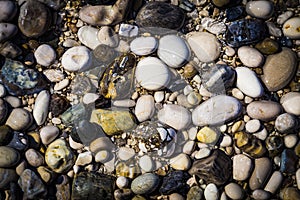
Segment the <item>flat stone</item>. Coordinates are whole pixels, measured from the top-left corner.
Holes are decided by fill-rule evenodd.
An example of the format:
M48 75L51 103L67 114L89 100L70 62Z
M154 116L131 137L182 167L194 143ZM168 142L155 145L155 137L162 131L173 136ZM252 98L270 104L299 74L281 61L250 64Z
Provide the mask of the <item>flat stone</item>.
M18 163L20 159L20 155L18 151L17 151L13 148L5 146L0 146L0 168L8 168L14 166Z
M157 40L153 37L136 37L130 44L130 50L137 55L141 56L145 55L148 55L156 51L158 44Z
M191 160L189 156L183 153L182 153L177 156L170 159L170 165L173 169L178 170L182 170L186 171L186 170L190 169L191 165Z
M202 103L193 110L192 115L192 120L194 124L194 125L198 126L213 125L221 124L229 121L233 119L234 119L240 115L242 108L242 106L240 102L236 99L232 97L224 95L220 95L212 97L210 99Z
M15 169L0 168L0 188L3 189L3 188L7 188L11 182L13 182L17 181L18 177L16 173Z
M243 195L243 190L241 186L235 183L230 183L226 185L224 189L225 189L225 192L228 197L234 200L238 200L243 198L244 194Z
M245 66L250 67L258 67L262 65L264 61L264 57L259 51L254 48L247 46L243 46L238 49L238 56L241 61Z
M8 22L10 21L16 16L17 12L18 8L17 10L17 6L13 1L5 0L4 1L0 1L0 22Z
M47 125L47 126L42 127L40 131L40 137L43 144L46 145L50 144L59 134L59 129L55 126L51 125Z
M201 128L197 134L197 140L202 143L209 144L215 144L218 140L220 135L218 131L215 129L210 128L206 126L202 128Z
M64 75L62 71L61 70L51 69L46 69L48 70L44 70L43 73L50 82L59 82L63 80L65 76Z
M154 100L153 96L149 95L142 95L137 101L135 108L135 114L139 122L142 122L152 118L154 114L155 110Z
M240 154L233 156L233 179L239 181L243 181L247 179L250 175L251 171L253 167L251 159L245 155L241 154Z
M249 186L251 190L254 190L262 188L266 182L268 177L269 177L272 172L272 163L269 158L265 157L260 158L256 159L255 160L254 169L251 176L249 180Z
M170 67L173 68L178 68L180 67L188 61L189 61L190 57L190 50L185 40L184 41L181 37L174 35L168 35L161 37L159 41L158 49L157 53L159 58Z
M300 39L300 33L299 29L300 25L300 17L295 17L288 19L283 25L283 27L282 28L284 36L288 37L292 39Z
M191 122L191 113L185 108L181 106L173 104L167 104L157 113L158 119L161 123L166 124L176 129L177 130L187 129Z
M284 178L282 173L278 171L275 171L270 178L265 187L264 190L269 192L273 194L279 189L283 180L283 178Z
M25 36L30 37L37 37L42 35L47 31L51 24L51 20L52 18L50 10L48 9L46 5L37 1L31 0L27 0L22 4L20 8L20 12L18 20L18 25L20 30Z
M150 173L146 173L144 174L139 176L132 181L131 186L131 190L136 194L148 194L152 192L157 188L160 181L159 182L159 178L157 175Z
M294 12L289 10L284 12L278 16L276 22L281 25L283 24L290 18L294 15Z
M135 127L136 124L133 116L129 111L125 111L119 110L121 111L115 110L111 111L99 109L92 111L90 122L94 123L99 124L107 135L113 135L121 133L121 132L130 130Z
M31 126L33 121L33 118L30 112L22 108L16 108L14 109L13 109L8 118L6 122L6 125L10 126L13 130L22 131L20 130L25 130Z
M158 58L152 57L147 57L138 62L135 73L136 79L139 84L146 89L151 90L158 90L167 86L170 80L171 76L169 70L165 64L160 60Z
M253 98L256 98L261 96L264 94L264 90L262 85L260 81L255 72L245 67L239 67L235 68L237 76L236 85L244 94Z
M250 117L254 119L258 119L264 121L269 121L273 120L282 112L282 108L280 104L276 102L270 101L263 100L259 101L255 101L251 103L247 106L247 113Z
M91 26L84 26L80 27L77 34L78 36L79 41L86 46L92 49L94 49L99 45L101 44L97 36L99 29L95 28Z
M269 18L273 15L274 9L273 2L262 0L258 1L252 1L247 3L246 6L246 12L253 17L264 19L268 19Z
M106 150L110 152L115 148L115 146L112 142L108 137L104 136L105 137L100 137L94 140L90 143L89 148L92 153L96 153L100 151L101 150Z
M275 127L279 132L284 133L288 133L292 132L299 126L299 122L297 118L293 115L288 113L283 113L276 118L275 123Z
M119 43L119 37L111 27L107 26L102 26L98 32L97 35L98 39L100 43L106 45L110 47L117 47Z
M215 60L219 57L221 48L221 45L217 38L212 34L205 32L191 32L187 34L187 41L190 46L192 50L196 55L199 60L203 62L211 62Z
M297 116L300 116L300 93L298 92L289 92L281 97L280 102L282 106L286 112Z
M137 15L136 20L136 22L139 26L147 28L156 28L154 27L169 29L173 29L177 30L181 28L183 26L185 19L185 15L183 11L178 7L168 3L160 2L150 2L145 5L145 6L141 8Z
M37 124L38 125L42 125L45 121L48 116L48 110L50 102L50 95L48 91L46 90L42 90L38 95L35 101L33 112L33 116Z
M217 35L225 33L226 29L226 26L224 22L221 22L212 18L208 17L205 17L201 19L201 26L208 31L213 34Z
M120 107L128 108L133 107L137 106L136 105L136 102L134 100L128 99L125 99L121 100L116 100L112 102L113 106Z
M211 183L207 185L204 191L204 195L205 199L216 200L218 200L219 196L218 188L217 187L214 183Z
M16 25L8 23L0 23L0 42L2 43L8 40L16 35L18 31L18 29ZM1 4L1 0L0 2Z
M295 53L290 49L284 47L281 52L271 55L268 56L265 63L263 67L263 74L261 78L263 82L270 92L271 91L276 91L281 89L288 85L289 83L292 79L294 77L297 66L297 58Z
M37 63L43 66L50 66L56 59L56 53L53 48L49 45L45 44L42 44L35 50L34 55L36 59Z
M42 154L36 150L31 148L29 149L25 152L25 157L28 163L29 164L34 167L38 167L44 164L44 158Z
M63 54L62 59L62 66L68 71L72 71L70 72L77 71L83 71L89 68L92 62L90 50L84 46L76 46L69 49Z

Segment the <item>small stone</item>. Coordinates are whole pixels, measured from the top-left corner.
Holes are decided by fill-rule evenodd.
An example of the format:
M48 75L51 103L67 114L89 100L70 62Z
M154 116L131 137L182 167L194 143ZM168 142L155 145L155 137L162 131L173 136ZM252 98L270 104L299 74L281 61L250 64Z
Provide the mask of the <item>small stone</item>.
M265 187L264 190L269 192L273 194L279 189L283 180L283 178L284 178L282 173L278 171L275 171L270 178Z
M128 99L125 99L121 100L116 100L112 102L112 105L117 107L121 107L128 108L134 107L136 106L136 102L134 100Z
M254 190L252 194L252 197L256 200L266 200L270 199L270 195L271 197L270 193L266 192L267 191L260 189L256 189L258 190Z
M13 133L11 129L11 128L6 125L2 125L1 127L0 125L0 146L2 146L6 145L11 141L13 137Z
M289 133L294 131L299 125L299 123L297 119L294 115L287 113L283 113L276 118L275 123L275 128L282 133Z
M0 123L2 124L7 118L8 112L8 108L9 110L7 102L2 99L0 99Z
M25 153L25 157L27 161L30 165L34 167L38 167L44 164L44 158L42 154L34 149L30 148L32 149L28 149Z
M16 25L8 23L0 23L0 42L3 43L16 35L18 31L18 29Z
M191 32L187 34L187 41L193 51L196 55L199 60L203 62L211 62L215 60L219 57L221 45L217 39L215 35L205 32Z
M192 93L188 94L187 99L188 103L192 105L199 105L200 101L201 103L202 97L199 93L195 92L190 92Z
M13 148L5 146L0 146L0 168L5 168L14 166L18 163L20 159L20 155L18 151L17 151Z
M94 93L86 93L85 95L84 93L83 100L82 98L83 103L89 105L87 104L95 103L95 102L99 97L99 95Z
M274 40L269 38L265 38L264 40L256 44L255 47L257 49L262 53L268 55L276 53L279 51L279 44Z
M183 147L182 152L188 155L191 155L193 152L196 145L195 141L189 141L185 143Z
M102 26L98 32L97 35L98 39L100 43L106 45L110 47L117 47L119 43L119 38L118 36L111 27L107 26Z
M284 23L282 28L284 36L288 37L292 39L300 39L300 34L299 30L300 26L300 17L295 17L291 18Z
M142 156L139 160L139 165L141 169L145 172L150 172L155 169L153 168L155 167L153 159L149 156L147 155Z
M129 37L134 37L138 35L139 28L137 28L139 27L134 25L128 24L126 24L122 23L121 25L120 23L119 34L120 36Z
M247 132L252 133L258 132L261 128L261 124L259 120L255 119L248 121L245 126Z
M179 154L178 156L171 158L170 163L170 165L173 169L178 170L188 170L191 166L191 161L189 156L183 153Z
M76 46L69 49L63 54L62 59L62 66L68 71L72 71L70 72L77 71L83 71L89 68L91 64L92 60L91 59L90 50L84 46Z
M264 61L264 57L259 51L254 48L247 46L243 46L238 49L238 56L243 64L248 67L258 67L262 65Z
M217 130L215 130L206 126L199 130L199 132L197 134L197 140L200 142L207 144L215 144L218 140L220 135Z
M6 94L6 92L5 88L1 83L0 86L0 98L4 97ZM1 3L1 2L0 1L0 3Z
M22 131L20 130L25 130L31 126L33 121L33 118L30 112L22 108L16 108L14 109L13 109L8 118L6 122L6 125L10 126L13 130Z
M243 181L247 179L250 175L252 168L253 168L251 159L248 157L242 154L238 154L233 157L233 179L237 180L238 181Z
M255 159L254 170L249 180L249 186L251 190L254 190L262 188L270 174L272 173L272 162L267 157L263 157L261 158Z
M215 6L219 7L223 7L230 3L230 0L212 0L212 2Z
M211 183L207 185L204 191L204 195L205 199L214 200L218 200L219 196L219 194L218 189L214 183Z
M89 148L92 153L96 153L100 151L101 150L106 150L110 152L113 150L115 146L114 145L111 140L107 137L106 136L104 137L100 137L96 139L91 142Z
M244 193L243 195L243 190L241 186L235 183L230 183L224 187L225 191L225 192L228 197L234 200L236 200L243 199Z
M248 2L246 5L246 12L250 15L257 18L266 19L270 18L273 15L274 9L273 3L269 1L261 0L260 1L256 1Z
M64 79L64 75L62 71L54 69L47 69L43 71L43 73L47 78L50 82L59 82L63 80Z
M48 125L41 128L40 133L40 137L43 144L47 145L51 143L59 134L59 130L56 126Z
M58 95L59 94L54 94L51 96L50 105L50 110L53 116L58 116L67 110L70 106L69 102L66 97Z
M126 177L122 176L121 176L117 178L116 183L116 184L120 189L127 188L128 184L129 186L129 181Z
M34 55L36 59L37 63L43 66L50 66L56 59L56 53L53 48L50 45L44 44L42 45L41 45L35 50Z
M53 89L57 91L63 90L65 88L69 85L70 81L68 78L66 78L61 81L55 84Z
M203 17L205 18L202 18L201 22L201 26L208 31L213 34L218 35L225 33L226 29L226 26L224 22L221 22L212 18L207 17Z
M142 122L152 118L154 114L155 110L154 100L153 96L149 95L142 95L137 101L135 108L135 114L139 122Z
M297 144L298 140L298 139L297 135L293 134L289 134L289 135L284 136L284 143L287 148L292 148Z
M125 147L121 147L117 153L119 159L123 161L127 161L133 158L136 154L133 148Z
M0 14L1 12L0 18L0 22L8 22L10 21L16 16L17 12L18 8L17 10L17 4L16 6L15 2L7 0L3 0L5 1L0 1Z
M131 187L132 191L136 194L148 194L152 192L157 188L160 181L159 182L159 178L157 175L150 173L146 173L144 174L139 176L132 181Z
M97 36L99 29L95 28L91 26L81 26L83 27L79 28L78 33L77 33L79 41L86 46L92 49L96 49L97 46L101 44Z
M220 144L221 147L228 147L232 145L232 139L229 135L225 135L222 139L222 140Z
M185 198L181 195L177 193L171 193L173 194L169 195L169 200L184 200Z
M105 150L101 150L97 152L95 156L95 162L105 163L109 160L111 156L109 151Z
M13 182L17 181L18 177L16 173L15 169L0 168L0 187L1 189L6 188L8 187L11 182Z
M170 73L167 67L162 61L157 58L153 57L147 57L138 62L136 69L135 74L136 79L139 84L146 89L151 90L158 90L167 86L170 80Z
M49 169L44 166L39 166L37 169L37 171L39 174L41 178L44 182L49 183L55 178L55 173Z
M293 114L297 116L300 116L300 93L298 92L289 92L281 97L280 102L282 106L287 113Z
M282 108L280 104L276 102L270 101L260 100L262 101L255 101L251 103L247 106L247 112L248 114L251 118L260 120L265 121L269 121L273 120L282 112Z
M159 190L160 193L166 195L176 192L180 194L186 194L188 191L189 187L187 184L187 182L190 177L187 172L183 171L170 171L163 179L163 180L162 184Z
M75 165L79 166L83 166L87 165L91 163L93 159L92 153L88 151L86 152L85 152L78 154L78 156L75 162Z
M130 44L130 50L137 55L141 56L146 55L148 55L156 51L158 44L157 40L153 37L137 37L139 38L135 38Z
M154 98L156 103L159 103L163 101L165 96L163 91L158 91L154 93Z
M285 22L294 15L293 11L287 10L289 11L286 11L278 16L276 22L281 25L285 23L283 22Z
M187 200L201 200L203 195L203 190L198 186L195 186L191 187L187 195Z
M180 67L188 61L189 61L190 55L190 50L185 40L182 39L182 38L175 35L167 35L160 38L157 53L159 58L170 67L173 68L178 68Z
M291 149L284 149L281 155L280 166L280 170L282 173L293 174L295 173L297 169L296 165L299 159L298 158L295 152Z
M35 101L33 112L33 116L37 124L38 125L42 125L45 121L48 116L48 109L50 101L50 95L48 91L44 90L38 94L38 95Z

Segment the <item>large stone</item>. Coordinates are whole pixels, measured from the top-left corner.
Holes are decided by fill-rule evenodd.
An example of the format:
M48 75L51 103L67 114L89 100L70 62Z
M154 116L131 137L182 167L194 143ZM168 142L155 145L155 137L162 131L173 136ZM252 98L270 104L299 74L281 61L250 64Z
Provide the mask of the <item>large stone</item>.
M251 103L247 106L247 112L250 117L254 119L258 119L264 121L269 121L273 120L282 112L282 108L280 104L276 102L270 101L260 100L262 101L255 101Z
M20 155L19 152L14 149L10 147L4 146L0 146L0 168L5 167L10 167L14 166L18 163L20 159Z
M16 16L17 12L17 7L15 3L15 2L8 0L2 0L4 1L0 1L0 22L6 22L10 21Z
M188 192L188 188L187 181L189 177L189 174L185 171L179 170L177 171L172 171L167 174L163 179L163 181L161 186L159 190L159 192L165 195L174 193L185 194Z
M293 114L299 116L300 116L300 93L298 92L289 92L281 97L280 102L282 105L284 109L287 113Z
M99 124L107 135L113 135L127 131L135 127L136 123L135 122L134 116L128 111L118 110L112 110L112 111L100 109L97 109L92 111L90 122L94 123Z
M276 91L281 89L288 85L294 76L297 68L297 57L296 55L291 49L287 48L283 48L281 52L276 54L270 55L267 58L265 63L263 67L263 76L261 77L263 82L270 92L271 91Z
M144 174L139 176L132 181L131 187L132 191L136 194L148 194L152 192L158 187L160 179L159 178L157 175L150 173L146 173Z
M262 188L267 180L272 171L272 163L269 158L265 157L256 159L255 160L254 170L249 180L249 186L251 190L254 190Z

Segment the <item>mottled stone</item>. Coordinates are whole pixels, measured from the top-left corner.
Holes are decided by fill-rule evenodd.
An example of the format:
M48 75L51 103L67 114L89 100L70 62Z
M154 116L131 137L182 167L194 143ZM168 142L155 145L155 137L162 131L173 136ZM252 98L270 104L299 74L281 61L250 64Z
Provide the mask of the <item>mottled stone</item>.
M6 188L11 182L15 182L16 181L18 177L15 170L14 169L0 168L0 189Z
M55 117L61 114L65 111L70 107L70 104L66 97L58 95L59 94L54 94L51 96L50 105L50 110L54 117Z
M6 121L8 113L8 108L9 110L7 102L2 99L0 99L0 124L2 124Z
M287 37L291 38L292 39L300 39L300 30L299 32L300 26L300 17L295 17L288 19L283 25L283 34Z
M274 40L270 38L265 38L264 40L256 44L255 47L257 49L262 53L268 55L273 54L278 52L279 48L279 44Z
M280 195L281 199L286 200L296 200L300 199L300 193L298 189L293 187L288 187L286 188L285 188L280 191Z
M202 199L203 191L199 186L195 186L191 187L187 194L187 200L200 200Z
M150 173L146 173L144 174L139 176L132 181L131 186L131 190L136 194L148 194L152 192L157 188L160 181L158 176L154 174Z
M282 112L282 108L280 104L276 102L270 101L260 100L262 101L255 101L251 103L247 106L247 111L248 115L252 118L257 119L264 121L269 121L273 120Z
M288 133L293 132L298 126L299 128L299 121L294 115L287 113L283 113L276 118L275 123L275 128L282 133Z

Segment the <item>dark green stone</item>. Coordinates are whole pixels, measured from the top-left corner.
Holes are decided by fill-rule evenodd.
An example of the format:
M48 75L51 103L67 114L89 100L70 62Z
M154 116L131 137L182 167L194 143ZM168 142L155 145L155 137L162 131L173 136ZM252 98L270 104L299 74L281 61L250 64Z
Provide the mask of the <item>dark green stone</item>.
M280 47L279 48L279 44L274 40L269 38L267 38L262 41L256 44L255 47L257 49L262 53L268 55L273 54L278 52Z

